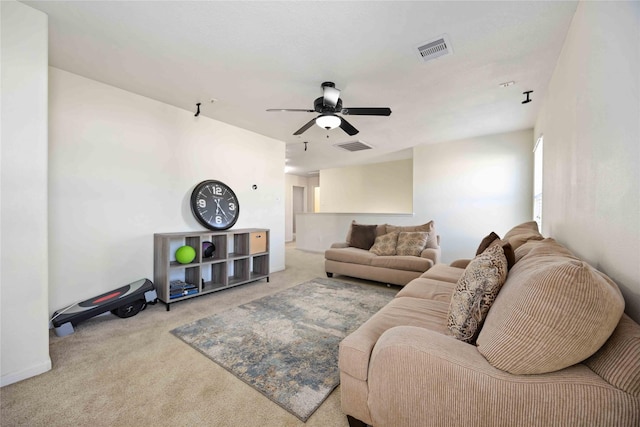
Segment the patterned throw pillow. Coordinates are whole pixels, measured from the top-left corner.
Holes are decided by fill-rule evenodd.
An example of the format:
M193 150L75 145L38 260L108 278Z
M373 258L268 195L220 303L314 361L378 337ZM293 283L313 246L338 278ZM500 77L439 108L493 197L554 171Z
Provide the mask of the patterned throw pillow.
M382 235L376 238L374 244L370 249L370 252L380 256L387 256L396 255L396 249L399 232L393 232Z
M499 291L507 278L507 261L501 245L495 245L490 247L471 261L458 281L450 303L447 325L452 335L459 340L470 343L474 342L479 332L482 324Z
M429 235L429 232L399 232L397 245L396 248L396 255L401 256L419 256L426 246Z
M402 226L386 225L386 234L394 231L403 232L429 232L427 243L424 248L439 248L437 236L434 222L433 220L424 224L415 226Z

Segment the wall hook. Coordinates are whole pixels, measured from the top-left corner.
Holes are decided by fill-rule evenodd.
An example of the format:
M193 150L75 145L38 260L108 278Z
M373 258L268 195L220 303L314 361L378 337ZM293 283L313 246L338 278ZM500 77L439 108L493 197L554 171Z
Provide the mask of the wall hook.
M196 106L197 106L197 110L195 114L195 117L198 117L200 113L200 107L201 103L197 103Z
M526 98L523 102L522 100L522 104L525 104L531 102L530 96L528 95L533 92L531 89L530 91L526 91L522 93L526 95Z
M308 143L306 140L304 143L304 150L306 153L307 149L307 145Z

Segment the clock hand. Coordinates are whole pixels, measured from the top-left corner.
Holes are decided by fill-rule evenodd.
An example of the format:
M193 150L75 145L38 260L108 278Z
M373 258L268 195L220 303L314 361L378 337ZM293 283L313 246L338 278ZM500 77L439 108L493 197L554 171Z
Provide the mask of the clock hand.
M216 214L218 214L218 210L220 210L220 211L225 218L225 220L227 220L229 219L225 211L220 205L220 199L215 199L216 201L216 206L217 204L216 210Z

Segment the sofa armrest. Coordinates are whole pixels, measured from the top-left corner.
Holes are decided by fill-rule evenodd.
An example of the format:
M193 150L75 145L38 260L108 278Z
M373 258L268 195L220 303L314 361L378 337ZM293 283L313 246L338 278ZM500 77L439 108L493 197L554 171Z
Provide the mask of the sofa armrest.
M331 246L331 248L345 248L349 247L349 244L346 242L336 242L338 243L333 243Z
M432 260L434 265L438 263L439 263L441 256L441 249L439 248L427 248L422 251L420 257L425 258Z
M451 267L464 268L462 269L466 268L469 263L470 263L471 259L457 259L459 260L455 260L449 264Z
M368 377L368 404L374 425L415 426L472 425L555 425L561 420L570 420L573 425L615 424L618 418L633 422L640 420L639 402L624 392L613 387L584 365L580 364L552 373L533 375L514 375L497 369L490 365L474 346L445 335L421 327L399 326L388 330L378 339L371 356ZM608 414L607 408L618 408Z

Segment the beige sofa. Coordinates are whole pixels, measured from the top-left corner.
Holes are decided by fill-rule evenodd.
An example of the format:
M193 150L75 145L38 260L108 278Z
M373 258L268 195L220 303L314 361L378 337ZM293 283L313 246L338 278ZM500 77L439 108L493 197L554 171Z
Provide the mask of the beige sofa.
M624 301L616 285L607 277L576 257L558 242L540 235L534 222L517 226L470 262L457 262L450 265L438 264L400 290L395 299L342 341L339 353L342 409L348 417L350 425L397 426L640 426L640 326L623 313ZM483 321L478 315L488 294L478 290L490 282L498 285ZM461 323L458 308L467 296L471 302L470 316ZM509 248L514 249L515 263L507 274L502 256ZM475 328L475 333L458 335L460 325Z
M417 226L398 226L386 224L376 225L369 225L357 224L354 220L347 234L346 241L332 244L331 248L325 251L325 270L328 278L337 274L403 286L412 280L417 278L440 260L441 251L439 243L440 239L435 230L435 226L433 221Z

